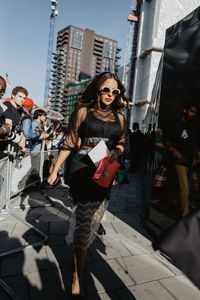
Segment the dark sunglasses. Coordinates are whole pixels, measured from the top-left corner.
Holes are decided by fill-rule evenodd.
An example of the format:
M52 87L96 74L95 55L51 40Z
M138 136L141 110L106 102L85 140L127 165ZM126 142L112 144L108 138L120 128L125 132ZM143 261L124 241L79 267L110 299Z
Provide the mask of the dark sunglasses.
M0 89L0 93L5 93L5 89Z
M103 92L107 93L111 93L116 96L120 94L122 92L120 90L116 88L112 89L111 88L107 86L103 86L100 91Z

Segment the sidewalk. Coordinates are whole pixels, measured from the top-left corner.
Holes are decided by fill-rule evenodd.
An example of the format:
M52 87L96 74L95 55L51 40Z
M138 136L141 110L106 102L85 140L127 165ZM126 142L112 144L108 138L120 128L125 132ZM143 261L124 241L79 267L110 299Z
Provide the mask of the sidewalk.
M89 300L125 299L150 300L170 300L174 299L183 300L195 300L200 299L200 292L184 275L157 252L152 249L151 242L151 236L145 231L142 219L144 211L140 200L142 191L140 187L140 178L135 174L129 174L129 184L114 186L112 190L110 204L102 222L106 230L106 235L102 237L97 237L94 242L89 248L85 270L86 274L85 281ZM72 248L64 244L64 237L67 232L71 210L71 205L67 198L68 190L64 186L55 190L51 189L41 192L36 189L21 197L16 198L12 203L11 211L29 222L48 236L48 240L44 245L6 256L0 258L0 269L1 279L14 290L21 300L64 300L69 299L73 266ZM10 215L5 215L5 220L0 222L0 252L4 251L42 240L41 236ZM0 287L0 300L6 300L11 299Z

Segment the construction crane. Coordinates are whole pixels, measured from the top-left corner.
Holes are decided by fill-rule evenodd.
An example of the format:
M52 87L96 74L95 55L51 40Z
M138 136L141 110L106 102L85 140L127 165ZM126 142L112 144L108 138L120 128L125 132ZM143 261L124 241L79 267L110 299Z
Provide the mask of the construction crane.
M56 10L56 7L58 3L58 0L51 0L51 6L50 25L49 34L48 49L47 62L46 77L45 82L44 101L44 108L48 108L50 89L50 83L51 65L52 58L53 44L54 32L55 18L58 14L58 10Z
M122 81L127 91L129 91L129 83L131 64L131 58L133 42L134 23L138 21L138 17L135 14L135 10L136 0L132 0L131 12L128 16L129 28L129 34L126 38L126 44L125 57L124 64Z

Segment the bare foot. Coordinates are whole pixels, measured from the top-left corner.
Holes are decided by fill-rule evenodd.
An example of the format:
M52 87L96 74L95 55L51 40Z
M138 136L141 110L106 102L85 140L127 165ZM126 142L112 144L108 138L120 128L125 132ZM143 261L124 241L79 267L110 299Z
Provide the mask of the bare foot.
M72 296L73 294L80 295L80 286L78 277L76 273L74 273L73 276L72 291Z
M78 278L77 274L74 273L73 276L72 291L72 295L79 295L84 297L85 296L84 289L82 284L82 280L79 278Z

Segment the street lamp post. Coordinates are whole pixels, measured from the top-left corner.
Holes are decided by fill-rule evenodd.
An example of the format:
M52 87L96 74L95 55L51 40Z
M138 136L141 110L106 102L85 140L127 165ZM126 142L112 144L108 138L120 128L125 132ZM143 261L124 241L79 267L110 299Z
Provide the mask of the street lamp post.
M53 46L54 28L55 22L55 18L58 14L58 10L56 10L56 7L58 3L58 0L51 0L51 6L50 25L49 34L48 49L47 62L46 77L45 82L44 101L44 108L46 108L48 107L50 90L50 82L51 66L52 56Z

